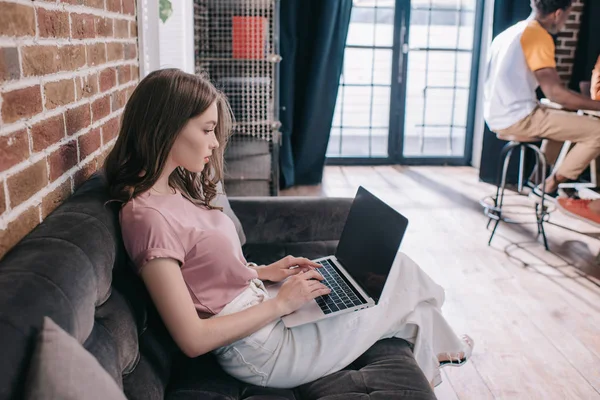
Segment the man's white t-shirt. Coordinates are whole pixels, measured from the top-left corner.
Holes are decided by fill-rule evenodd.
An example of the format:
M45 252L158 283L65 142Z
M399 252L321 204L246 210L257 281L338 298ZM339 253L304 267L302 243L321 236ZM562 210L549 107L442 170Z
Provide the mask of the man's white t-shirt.
M545 68L556 68L554 39L536 20L527 20L520 22L501 33L493 40L487 62L484 96L484 117L490 129L495 132L508 128L528 116L538 105L536 90L539 85L533 72Z

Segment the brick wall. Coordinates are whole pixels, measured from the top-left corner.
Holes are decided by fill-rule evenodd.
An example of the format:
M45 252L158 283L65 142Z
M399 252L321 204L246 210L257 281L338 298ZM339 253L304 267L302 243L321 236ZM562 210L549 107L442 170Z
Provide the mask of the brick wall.
M113 144L119 128L119 119L126 101L138 81L137 31L135 0L64 0L42 1L20 0L0 0L0 257L53 210L99 167Z
M565 27L558 35L556 50L557 64L557 70L561 78L566 85L569 81L572 75L575 53L583 9L583 0L574 0L572 12Z

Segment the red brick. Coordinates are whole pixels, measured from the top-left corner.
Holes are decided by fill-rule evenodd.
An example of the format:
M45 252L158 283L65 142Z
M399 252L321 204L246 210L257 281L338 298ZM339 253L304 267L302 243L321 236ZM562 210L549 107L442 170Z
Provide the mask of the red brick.
M110 106L111 104L110 99L110 94L96 100L92 104L92 121L95 122L105 117L110 114Z
M1 110L4 123L10 123L18 120L22 118L30 117L42 111L42 102L40 85L36 85L27 88L14 90L3 94L3 101Z
M26 5L3 2L0 5L2 12L0 12L0 36L35 36L35 12L33 7Z
M46 159L41 159L36 163L17 173L7 178L7 183L9 194L10 205L13 208L22 203L34 195L48 184L48 176L47 172Z
M61 204L71 195L71 179L68 179L60 185L42 199L41 209L42 211L42 219L44 219Z
M121 0L107 0L106 5L107 10L112 12L116 12L120 13L122 9L121 6Z
M4 171L13 166L25 160L29 157L29 145L27 131L24 129L4 136L0 136L0 171Z
M60 38L69 37L70 33L69 24L69 18L68 13L54 10L49 10L39 7L41 8L37 8L37 16L39 35L41 37L58 37Z
M137 37L137 23L133 21L130 21L130 37L134 38Z
M85 65L85 45L68 45L66 46L59 47L58 51L60 62L60 71L69 70L74 70L81 67Z
M20 73L18 51L16 47L12 47L8 48L0 48L0 82L12 80L20 78Z
M106 45L103 43L97 43L93 44L89 44L86 46L87 56L87 62L89 66L93 66L102 64L107 62L106 53Z
M110 18L95 16L95 27L96 33L98 37L113 37L113 20Z
M2 181L0 181L0 216L6 209L6 197L5 192L4 185Z
M137 81L139 78L139 70L138 66L133 65L132 64L131 69L132 74L131 79Z
M127 89L121 89L123 90L116 91L111 94L111 106L113 111L119 110L125 106L127 98Z
M574 50L562 48L558 48L555 50L555 54L558 55L566 55L570 56L573 54Z
M107 43L107 57L108 61L124 60L124 48L122 43Z
M129 36L129 21L116 19L114 22L114 36L118 38L128 38Z
M129 87L127 90L127 95L126 99L129 100L129 99L133 93L133 92L135 89L135 87Z
M119 84L121 85L131 80L131 65L121 65L117 67L118 79Z
M79 146L79 162L86 159L86 158L100 147L101 143L101 128L97 128L83 135L79 136L78 140Z
M135 59L137 56L137 45L135 44L125 44L124 47L124 53L125 59Z
M0 259L16 244L37 226L40 222L39 211L39 206L33 206L22 213L14 220L10 222L5 230L0 230Z
M100 72L99 76L100 92L106 91L116 85L116 70L113 68L107 68Z
M90 125L91 121L90 108L90 104L84 104L79 107L67 110L65 114L66 127L67 135L71 136L82 129Z
M115 117L105 123L102 127L102 141L105 145L111 140L118 136L120 125L119 117Z
M71 103L75 100L75 93L74 84L72 79L66 79L61 81L53 82L49 82L44 85L44 90L46 101L45 105L47 109L53 109L60 106Z
M100 169L104 167L104 165L106 158L110 152L113 146L111 145L102 151L102 153L96 157L97 168Z
M86 6L95 8L104 9L104 0L85 0L84 3Z
M30 46L22 48L23 70L25 76L38 76L68 70L74 70L85 65L85 45L68 45L60 47L52 46L35 46Z
M97 170L96 164L97 162L95 158L89 162L85 164L82 168L75 173L73 177L74 179L74 186L75 190L80 186Z
M71 13L72 27L72 34L73 38L79 39L88 38L93 38L96 36L95 31L94 20L94 16L90 14L77 14Z
M123 0L122 5L123 9L123 13L126 14L134 15L135 13L135 0Z
M25 76L43 75L58 72L60 69L58 59L58 48L55 46L30 46L22 48L22 54L23 72Z
M31 134L34 152L39 152L56 143L60 140L65 137L65 127L63 114L47 119L36 124L31 129Z
M97 74L93 74L85 77L76 78L77 88L77 99L86 98L95 95L98 91L98 78Z
M559 38L563 38L574 39L575 37L575 32L571 31L562 31L557 34L558 39Z
M63 145L57 150L52 153L48 158L49 171L50 181L54 181L77 164L77 140L73 140Z

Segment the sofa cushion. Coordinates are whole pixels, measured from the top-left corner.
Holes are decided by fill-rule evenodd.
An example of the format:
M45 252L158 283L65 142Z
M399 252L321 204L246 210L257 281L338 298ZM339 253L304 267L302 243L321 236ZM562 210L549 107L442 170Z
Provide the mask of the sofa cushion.
M301 386L296 389L297 397L303 399L336 400L340 399L359 400L391 400L400 399L423 400L436 400L435 395L412 355L411 346L405 341L396 337L378 341L366 352L346 368L315 381Z
M96 359L81 346L79 342L68 334L49 318L45 316L42 330L39 335L37 344L32 359L26 387L26 400L82 400L127 399L116 383L100 365Z
M231 400L245 399L283 400L302 399L337 400L377 400L409 399L414 400L434 400L435 396L428 383L415 361L409 344L401 339L392 338L379 341L360 357L343 370L294 389L274 389L245 384L224 373L212 355L207 355L193 359L183 358L177 361L172 381L166 395L167 400L224 399ZM198 379L198 371L203 371L202 379Z

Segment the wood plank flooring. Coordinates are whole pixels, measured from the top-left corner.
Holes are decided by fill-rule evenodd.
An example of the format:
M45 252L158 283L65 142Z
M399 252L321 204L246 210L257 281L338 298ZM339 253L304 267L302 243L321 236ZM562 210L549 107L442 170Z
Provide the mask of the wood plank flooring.
M444 383L435 389L439 399L544 399L600 399L600 267L596 256L600 253L600 229L555 211L545 225L550 247L549 253L535 237L535 225L510 225L501 223L491 246L486 245L490 234L479 200L494 191L495 187L478 181L477 169L465 167L401 167L397 166L353 167L328 166L325 170L323 183L319 186L297 187L282 191L282 195L352 197L361 184L409 218L410 224L401 248L446 289L446 301L443 311L457 332L468 332L476 342L475 352L470 362L461 368L446 368L443 372ZM511 196L515 204L528 204L527 197ZM515 217L532 219L533 209Z

